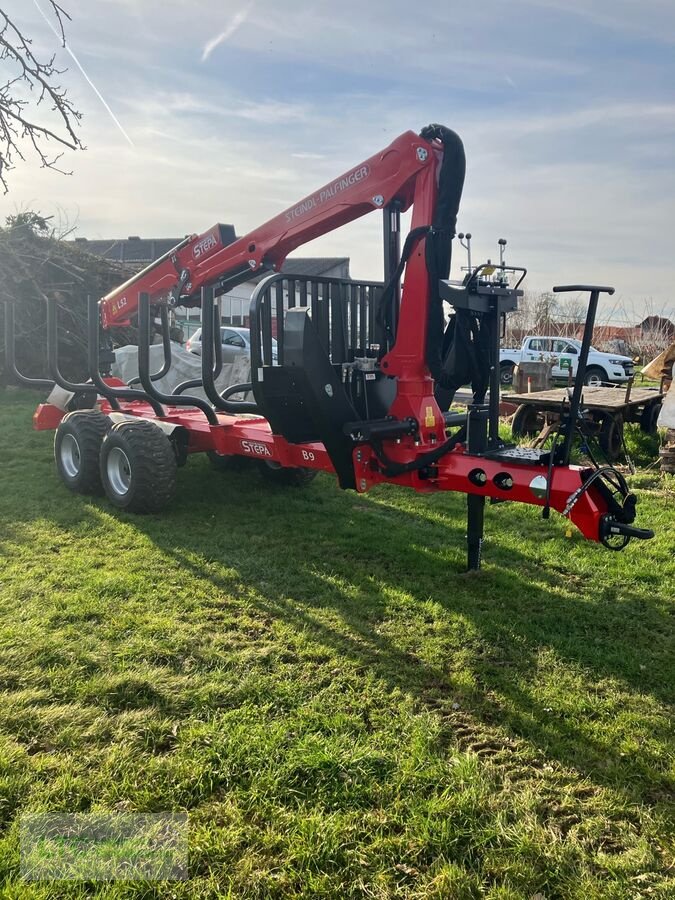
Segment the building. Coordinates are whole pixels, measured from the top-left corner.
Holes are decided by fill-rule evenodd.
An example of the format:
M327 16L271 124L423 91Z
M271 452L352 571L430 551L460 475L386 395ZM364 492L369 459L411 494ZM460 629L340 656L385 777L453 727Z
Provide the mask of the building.
M139 236L130 236L125 239L90 239L83 237L76 238L75 242L82 250L104 258L126 263L131 268L140 270L167 253L184 239L182 238L143 239Z
M669 343L675 340L675 324L670 319L659 316L649 316L637 325L632 326L604 324L596 324L593 333L593 343L600 347L622 344L627 347L636 346L645 341L655 340ZM537 333L581 340L584 332L585 322L551 320L542 328L537 329L536 326L509 329L509 340L519 344L526 336Z
M656 334L661 335L671 341L675 340L675 324L669 319L665 317L657 315L650 315L641 322L637 327L643 337L652 334Z
M184 238L153 238L145 239L138 236L130 236L125 239L99 239L75 238L76 243L84 250L98 256L123 262L138 271L167 253ZM350 261L348 257L290 257L282 265L282 273L316 277L350 279L349 269ZM247 327L248 323L248 313L251 295L260 280L271 273L267 272L252 278L221 296L221 323ZM182 325L188 337L200 325L200 310L178 307L175 312L177 322ZM232 239L236 238L234 228L227 225L223 228L232 229Z

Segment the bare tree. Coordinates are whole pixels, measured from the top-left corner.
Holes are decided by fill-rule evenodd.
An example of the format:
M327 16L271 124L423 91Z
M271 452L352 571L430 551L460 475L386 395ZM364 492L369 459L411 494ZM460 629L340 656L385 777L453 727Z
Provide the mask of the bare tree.
M535 333L544 335L551 334L557 311L557 298L550 292L541 292L538 296L534 308L535 316L534 327Z
M549 292L534 292L526 290L518 305L518 309L507 317L507 330L504 346L519 346L522 340L527 334L540 335L552 335L565 334L565 326L558 322L558 313L560 305L556 296Z
M72 227L67 222L54 226L51 218L29 209L6 218L6 226L0 226L0 335L4 330L5 307L12 303L15 314L15 347L20 370L31 377L45 377L46 319L47 304L54 303L58 309L60 354L64 373L75 380L81 380L87 374L87 299L88 295L101 296L134 274L130 265L90 254L77 242L63 239L70 235ZM128 328L112 334L113 339L123 344L137 340L137 329ZM0 345L0 381L9 380L4 361L3 347Z
M62 171L57 164L64 152L58 148L79 149L82 144L75 130L82 114L73 106L59 80L64 71L55 67L55 55L41 61L34 53L31 40L4 10L0 8L0 61L7 72L4 83L0 87L0 182L5 194L8 190L7 174L16 159L25 160L25 150L36 154L41 166ZM65 48L63 19L71 19L55 0L48 0L62 44Z

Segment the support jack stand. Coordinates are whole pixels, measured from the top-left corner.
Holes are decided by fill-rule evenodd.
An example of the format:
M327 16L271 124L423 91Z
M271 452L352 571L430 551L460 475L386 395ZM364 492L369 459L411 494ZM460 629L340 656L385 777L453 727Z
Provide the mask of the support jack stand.
M484 517L485 497L473 494L467 494L467 568L469 572L476 572L480 571L484 526Z

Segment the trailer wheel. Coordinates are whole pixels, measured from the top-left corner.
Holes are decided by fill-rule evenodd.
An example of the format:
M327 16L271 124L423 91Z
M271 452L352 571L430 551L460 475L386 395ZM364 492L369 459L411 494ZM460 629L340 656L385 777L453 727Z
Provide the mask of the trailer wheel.
M613 462L618 458L621 452L623 440L623 420L621 416L610 415L606 415L602 418L599 436L599 444L608 461Z
M137 513L149 513L161 511L172 498L175 491L177 467L176 457L170 439L155 425L150 421L120 422L110 430L102 444L100 458L101 481L108 499L115 507Z
M278 485L298 487L303 487L312 482L318 473L317 470L301 467L283 467L280 463L261 460L258 463L261 475L268 480Z
M657 430L657 422L660 412L662 406L661 402L653 402L646 405L643 410L640 417L640 427L643 432L647 434L655 434Z
M541 430L543 423L543 418L534 405L530 404L521 404L516 411L513 417L511 425L512 435L515 438L536 436Z
M110 418L97 410L90 411L74 411L63 417L56 431L54 445L54 455L58 474L63 483L73 492L84 494L101 494L102 490L99 465L99 456L102 443L106 434L113 427Z
M511 385L513 382L515 365L511 363L506 362L500 364L500 383L503 385Z

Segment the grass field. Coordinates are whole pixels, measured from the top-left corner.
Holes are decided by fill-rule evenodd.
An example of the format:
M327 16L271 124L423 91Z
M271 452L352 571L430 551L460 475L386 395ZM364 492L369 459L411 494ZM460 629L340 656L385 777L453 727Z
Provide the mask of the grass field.
M675 896L672 700L674 692L675 482L646 471L632 479L640 495L639 523L657 529L657 538L616 555L567 532L560 516L543 523L536 508L505 504L489 508L483 573L464 575L464 497L456 495L425 497L386 487L363 497L339 491L331 477L321 476L305 490L271 487L256 474L214 473L205 458L194 458L179 474L178 499L162 516L135 517L115 512L103 500L73 496L56 480L49 434L29 430L34 396L1 392L0 409L0 896L41 898L93 896L94 885L26 884L19 871L19 821L22 811L117 810L190 812L190 881L152 885L121 882L97 888L105 897L386 898L663 898Z

